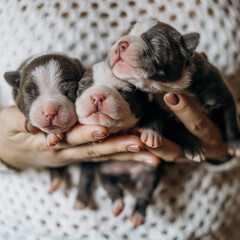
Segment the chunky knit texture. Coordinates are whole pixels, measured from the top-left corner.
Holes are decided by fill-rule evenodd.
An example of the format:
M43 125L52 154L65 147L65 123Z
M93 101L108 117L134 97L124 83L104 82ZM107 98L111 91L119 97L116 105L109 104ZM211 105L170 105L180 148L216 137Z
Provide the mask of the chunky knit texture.
M204 240L238 240L240 233L239 225L240 199L240 163L237 158L219 167L212 166L205 163L201 164L175 164L166 166L152 202L147 211L146 223L135 230L128 219L134 206L134 197L127 189L125 193L125 209L121 215L116 218L112 216L110 200L103 188L96 185L94 196L94 203L89 210L77 211L73 209L80 172L78 166L69 166L72 185L67 190L61 189L51 196L47 194L50 184L49 173L45 170L37 171L33 169L19 173L9 169L2 165L0 175L0 239L7 240L19 239L26 240L77 240L81 239L100 240L104 239L155 240ZM125 32L133 21L147 19L153 17L170 24L183 33L197 31L202 35L198 51L204 51L208 56L210 61L220 68L227 75L234 74L240 66L240 4L238 0L227 1L221 0L212 0L206 1L200 0L176 1L147 0L135 1L123 0L99 1L95 0L69 1L53 0L49 1L37 0L2 0L0 4L0 51L1 55L0 66L0 75L9 70L15 70L24 59L34 54L49 51L63 52L71 56L79 58L86 66L90 66L104 57L113 43ZM10 89L1 76L0 85L0 101L3 107L13 103Z

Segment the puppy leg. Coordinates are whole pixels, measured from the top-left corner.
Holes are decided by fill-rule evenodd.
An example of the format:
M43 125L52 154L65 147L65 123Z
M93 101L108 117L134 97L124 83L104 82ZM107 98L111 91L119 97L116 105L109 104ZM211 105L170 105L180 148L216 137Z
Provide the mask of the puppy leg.
M46 139L46 146L51 147L49 146L54 146L63 139L64 135L65 134L60 133L62 134L47 134Z
M100 173L100 178L102 185L107 192L112 201L113 207L113 214L114 216L118 216L122 211L124 209L123 194L121 189L118 184L118 179L117 177L104 174Z
M159 170L159 168L155 168L146 166L145 170L141 171L136 180L137 182L137 200L136 204L135 209L130 219L132 222L134 227L137 227L143 224L144 224L145 220L146 209L151 199L153 191L154 191L158 183L160 175Z
M156 131L150 128L141 128L139 129L140 137L141 141L149 147L152 148L156 148L160 146L161 144L161 139L162 139L160 134Z
M187 131L182 132L185 135L178 136L183 139L179 142L179 144L184 152L186 157L191 160L195 162L200 162L205 160L205 153L204 149L201 146L197 138L190 133L186 130ZM179 133L180 134L182 133L181 132Z
M240 135L238 126L236 118L237 114L236 113L235 106L233 103L230 107L226 108L221 111L224 117L225 126L226 132L226 138L228 145L228 151L230 155L240 157Z
M60 185L63 178L64 170L65 172L66 167L62 167L58 168L50 168L51 184L51 186L49 192L50 194L57 190Z
M88 204L91 192L92 185L94 180L95 170L94 166L96 165L93 163L89 163L85 162L87 163L82 163L81 174L79 183L78 188L78 192L74 206L75 209L81 210L85 208Z
M191 160L196 162L200 162L205 160L205 153L197 138L188 131L182 123L172 121L169 125L169 126L165 132L165 136L170 140L177 143L182 149L184 152L186 157Z

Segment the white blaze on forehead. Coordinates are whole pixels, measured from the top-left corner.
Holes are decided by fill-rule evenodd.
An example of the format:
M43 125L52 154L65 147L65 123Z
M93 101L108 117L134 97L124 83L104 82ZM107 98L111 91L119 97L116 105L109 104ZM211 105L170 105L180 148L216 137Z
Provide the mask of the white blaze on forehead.
M140 37L142 34L150 29L158 23L158 21L154 19L150 19L146 21L138 22L134 25L129 34L130 35L138 37Z
M126 81L122 81L122 80L113 75L112 71L108 65L107 62L102 62L95 64L93 67L93 77L94 85L104 86L113 87L117 89L120 89L124 91L130 91L131 89L129 85Z
M47 55L51 55L49 54L54 55L65 56L61 53L52 51L51 52L47 51L48 52L39 53L32 56L28 59L27 60L24 65L25 66L27 66L28 65L36 59L39 59L37 58Z
M61 77L61 73L62 73L59 65L57 61L55 60L50 60L50 61L43 65L41 65L37 67L32 71L33 81L36 83L40 90L40 94L49 94L59 93L58 83L62 80Z

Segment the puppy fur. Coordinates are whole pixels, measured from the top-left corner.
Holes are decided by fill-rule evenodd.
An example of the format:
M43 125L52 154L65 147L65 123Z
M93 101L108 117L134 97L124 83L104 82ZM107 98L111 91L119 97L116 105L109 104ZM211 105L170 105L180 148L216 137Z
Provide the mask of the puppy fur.
M148 105L148 94L138 90L129 83L120 81L113 74L106 62L101 62L93 66L90 70L86 71L83 77L79 83L79 87L77 93L78 97L76 101L76 110L79 122L85 124L93 124L102 125L108 127L109 131L114 134L123 133L128 133L129 129L140 125L140 121L144 116L147 111ZM93 172L90 170L95 166L100 177L101 182L111 199L113 204L113 213L116 217L123 210L124 206L122 189L118 185L119 181L123 181L124 179L136 181L137 193L136 205L131 218L134 226L138 226L144 223L145 211L150 199L159 179L159 171L160 167L151 167L144 164L131 161L126 161L122 162L113 160L103 163L84 163L79 185L79 189L75 205L76 208L81 209L87 206L90 194L89 189L93 180ZM153 137L154 131L148 133Z
M78 87L78 83L83 74L84 68L78 60L61 54L57 54L41 54L30 58L25 61L21 65L16 71L7 72L3 75L12 88L15 102L18 107L23 113L28 121L45 133L47 138L47 145L53 146L54 145L63 138L63 133L69 130L77 121L77 117L75 111L76 92ZM51 174L52 180L56 179L55 183L52 182L53 191L57 186L59 182L58 180L62 174L62 169L56 169L52 168Z
M181 34L175 29L167 24L152 19L142 22L138 22L130 29L129 33L121 38L117 43L113 45L109 53L108 62L115 76L134 85L140 90L150 92L154 94L157 102L162 106L164 105L162 98L163 94L170 91L177 94L179 93L184 95L188 98L209 116L220 129L224 139L228 144L229 154L240 156L240 136L236 118L236 107L231 93L225 84L222 76L216 67L209 62L205 54L194 52L199 42L200 35L197 33ZM192 135L195 147L199 148L197 141ZM199 155L202 160L203 151L194 155Z

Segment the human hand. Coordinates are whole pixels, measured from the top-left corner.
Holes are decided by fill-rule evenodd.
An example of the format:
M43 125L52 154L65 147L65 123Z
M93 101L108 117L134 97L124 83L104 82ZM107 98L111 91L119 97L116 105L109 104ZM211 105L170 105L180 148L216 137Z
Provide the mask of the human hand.
M0 157L6 164L19 169L23 169L29 167L58 167L81 161L102 161L114 158L117 160L132 160L144 162L155 165L159 162L159 158L149 152L139 152L145 147L137 136L131 135L113 136L108 138L102 142L97 144L87 144L90 142L96 142L105 138L108 136L108 129L102 126L84 125L75 125L69 132L65 134L64 140L65 144L59 144L54 147L46 147L46 139L43 133L25 121L25 118L21 112L15 106L4 108L4 110L0 113L0 123L1 127L0 132ZM123 152L128 152L124 154Z
M199 141L205 152L205 157L212 159L222 159L228 156L227 145L223 141L222 136L219 130L209 118L202 113L199 109L195 107L183 96L179 94L168 93L164 95L164 100L166 104L192 134L197 137ZM160 158L166 161L177 162L189 162L190 160L186 158L186 157L182 149L175 143L163 137L161 141L161 145L157 149L149 148L147 149L153 153Z

